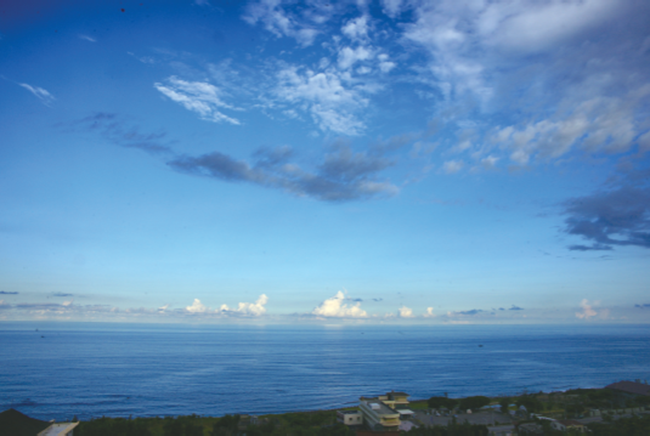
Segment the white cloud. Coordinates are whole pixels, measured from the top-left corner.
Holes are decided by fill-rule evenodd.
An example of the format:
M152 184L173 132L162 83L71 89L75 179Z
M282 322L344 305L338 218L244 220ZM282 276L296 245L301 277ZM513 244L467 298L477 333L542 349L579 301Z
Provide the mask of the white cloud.
M368 105L368 100L355 88L344 82L345 76L335 71L329 71L316 73L310 70L301 71L294 67L282 69L278 74L278 85L275 90L275 94L282 100L289 103L296 104L311 113L312 117L322 130L329 130L348 135L358 135L364 130L365 126L353 113Z
M572 0L566 1L553 0L545 2L524 1L504 2L493 2L480 12L477 24L479 30L488 43L528 52L549 48L589 28L597 25L616 16L621 8L621 2L614 0Z
M639 150L642 154L643 153L650 151L650 131L649 131L640 136L637 140L637 141L639 145Z
M205 305L203 305L199 299L194 299L192 305L186 307L186 311L192 313L204 313L209 310L208 309Z
M189 110L198 113L202 119L217 122L221 122L225 121L237 125L241 124L238 120L230 117L220 112L217 108L235 109L221 100L223 92L215 86L206 82L189 82L172 76L167 79L167 84L155 83L154 87L159 91L172 100L180 104Z
M426 312L423 316L423 317L430 318L436 317L436 314L433 313L434 308L432 307L428 307Z
M580 319L589 319L599 314L594 310L592 306L587 299L583 299L580 305L581 309L582 307L582 312L577 312L576 311L575 316Z
M266 309L264 306L268 303L268 298L265 294L261 294L258 298L255 303L240 302L237 308L230 308L225 304L221 305L220 311L226 313L231 314L235 314L249 316L260 316L266 313Z
M95 43L96 41L97 40L91 37L86 35L81 34L77 36L80 38L80 39Z
M413 317L413 313L412 309L405 306L403 306L397 310L399 310L399 316L402 318L409 318Z
M392 18L394 18L401 13L402 5L402 0L381 0L382 8L385 14Z
M490 155L482 159L481 162L482 166L487 169L491 169L495 167L497 162L499 159L496 157Z
M167 308L168 309L170 305L168 304L165 305L158 308L159 313L160 312L164 312Z
M555 119L546 119L526 124L520 127L510 126L498 130L493 137L493 141L511 150L510 160L522 165L527 164L534 156L544 159L560 157L578 146L590 152L620 153L627 151L631 146L636 133L634 114L630 105L618 98L597 97L580 103L569 115L557 114Z
M458 160L450 160L452 161L448 161L443 164L443 169L447 174L451 174L459 172L463 167L463 162Z
M317 104L311 107L311 111L315 121L323 131L330 130L339 133L346 134L350 136L355 136L360 134L365 129L365 125L347 112L324 107Z
M20 86L30 91L34 95L42 101L45 105L49 105L53 101L55 100L54 96L44 89L39 87L34 87L28 84L24 83L19 83Z
M389 72L397 66L394 62L389 61L389 57L387 54L383 53L377 56L377 57L380 62L379 65L380 69L383 73L387 73Z
M341 29L342 33L354 40L364 39L368 37L368 18L367 14L362 16L348 21Z
M360 46L355 49L346 46L339 52L338 57L338 64L341 69L347 69L351 67L358 62L367 60L372 59L373 55L370 49L363 46Z
M328 317L351 318L362 318L367 317L366 311L362 310L359 302L353 305L344 304L346 298L344 293L339 290L335 296L324 301L317 307L312 312L313 315Z
M249 4L245 14L242 18L251 25L255 25L259 22L263 23L265 29L279 37L284 36L294 38L301 46L306 47L311 45L318 34L318 31L309 25L303 22L293 15L287 12L283 9L281 0L261 0L256 3Z

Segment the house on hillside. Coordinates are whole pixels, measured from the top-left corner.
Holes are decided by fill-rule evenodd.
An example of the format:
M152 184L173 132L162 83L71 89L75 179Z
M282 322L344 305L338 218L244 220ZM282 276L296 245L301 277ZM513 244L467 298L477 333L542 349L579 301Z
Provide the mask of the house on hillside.
M359 426L363 424L363 417L362 413L358 410L338 410L337 413L337 422L344 424L348 426Z
M611 390L614 395L615 402L618 408L623 408L628 406L629 408L628 401L636 398L643 398L647 401L646 397L650 397L650 385L643 383L639 380L635 381L621 381L605 386L605 389Z

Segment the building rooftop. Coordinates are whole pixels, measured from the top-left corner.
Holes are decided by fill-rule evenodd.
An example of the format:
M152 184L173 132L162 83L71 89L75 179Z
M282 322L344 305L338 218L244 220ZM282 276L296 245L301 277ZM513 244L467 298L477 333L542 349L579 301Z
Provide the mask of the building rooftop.
M369 407L379 415L395 415L399 416L398 412L390 408L384 404L380 401L376 400L367 400L366 403Z
M637 382L627 381L621 381L606 386L605 388L617 390L628 393L638 395L650 395L650 385Z
M70 431L74 429L78 424L78 422L72 423L68 422L66 423L56 423L52 424L46 429L38 434L37 436L55 436L66 435Z
M361 412L358 410L341 410L343 411L338 411L339 413L346 414L358 414Z

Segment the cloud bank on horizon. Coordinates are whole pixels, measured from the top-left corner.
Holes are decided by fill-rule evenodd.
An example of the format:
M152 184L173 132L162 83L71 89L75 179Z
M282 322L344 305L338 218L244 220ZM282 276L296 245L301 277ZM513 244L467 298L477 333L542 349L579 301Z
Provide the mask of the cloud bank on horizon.
M650 321L648 311L638 310L650 283L646 274L650 241L650 3L635 0L313 1L254 0L218 6L211 3L134 5L123 12L109 5L61 3L55 7L38 0L46 12L34 22L26 6L14 5L0 19L0 78L3 95L0 155L0 199L6 211L0 223L0 277L4 278L0 318L69 317L255 320L283 317L301 322L485 322L545 320L569 320L573 322ZM337 291L337 283L354 283L358 299ZM241 297L226 305L223 293L214 289L236 289ZM47 299L75 297L67 305Z

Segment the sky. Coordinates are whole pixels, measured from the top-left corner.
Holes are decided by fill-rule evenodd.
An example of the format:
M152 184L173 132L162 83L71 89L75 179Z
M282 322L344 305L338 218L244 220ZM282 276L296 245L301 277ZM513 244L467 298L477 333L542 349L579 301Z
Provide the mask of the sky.
M261 0L243 1L26 1L0 4L0 321L33 320L135 322L368 324L561 323L648 323L650 319L650 5L646 0L393 0L345 2Z

